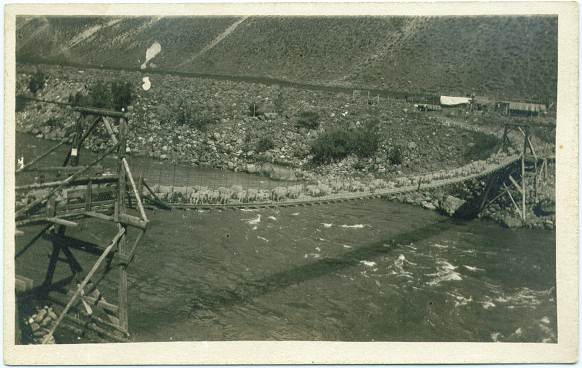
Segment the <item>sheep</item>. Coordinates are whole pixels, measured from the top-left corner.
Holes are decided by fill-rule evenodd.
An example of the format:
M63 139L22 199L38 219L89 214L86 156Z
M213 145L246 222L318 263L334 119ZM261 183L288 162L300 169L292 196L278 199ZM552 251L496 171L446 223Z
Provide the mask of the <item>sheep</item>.
M277 187L271 190L271 199L275 201L280 201L284 199L287 196L288 192L287 188L283 187Z
M320 195L320 191L317 185L307 185L306 187L307 193L309 196L316 197Z
M246 197L246 201L249 202L253 202L257 200L258 191L255 189L248 189Z

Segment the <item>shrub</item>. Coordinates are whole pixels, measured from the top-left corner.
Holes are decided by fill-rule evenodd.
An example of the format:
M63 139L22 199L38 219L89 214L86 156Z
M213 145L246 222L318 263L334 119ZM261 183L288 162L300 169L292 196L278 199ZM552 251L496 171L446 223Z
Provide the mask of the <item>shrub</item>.
M86 106L98 108L105 108L110 107L111 101L111 92L106 83L102 81L98 81L91 87L89 91L88 98L86 101L80 100L81 103L86 103Z
M350 136L348 130L342 129L333 129L322 134L311 143L311 153L313 156L313 161L319 164L326 163L342 159L349 155L352 148Z
M284 113L285 109L285 98L282 91L278 90L277 94L274 100L274 104L275 110L277 114L281 115Z
M128 82L114 81L111 85L111 98L112 108L117 111L126 111L128 106L131 104L133 97L131 91L131 84Z
M68 102L73 105L78 106L99 108L112 109L118 111L127 110L127 107L131 104L133 97L131 91L131 84L127 82L116 81L112 82L110 87L106 82L98 81L89 87L89 91L86 96L79 92L73 95L69 95Z
M356 129L345 129L335 128L320 135L311 145L311 152L314 162L319 163L327 163L342 159L351 154L354 154L361 158L366 158L371 156L377 151L379 144L379 136L375 129L358 128Z
M178 125L186 125L192 128L202 131L206 130L208 126L216 123L216 118L210 113L199 108L187 105L182 101L179 106L177 111L175 120Z
M360 128L354 130L351 137L352 141L352 151L360 157L365 158L372 156L377 150L380 142L379 137L375 129Z
M265 110L264 105L256 102L253 102L249 104L248 111L249 116L256 117L261 116L265 114Z
M264 152L274 148L274 143L271 137L267 136L260 139L257 143L255 149L256 152Z
M28 86L31 93L36 94L36 93L44 88L45 82L47 78L45 74L41 71L37 70L32 76L29 82Z
M389 160L392 165L401 165L403 161L402 147L398 145L398 146L393 147L390 151L388 157Z
M319 115L317 112L311 111L305 111L300 113L297 122L297 126L309 129L317 129L319 126Z

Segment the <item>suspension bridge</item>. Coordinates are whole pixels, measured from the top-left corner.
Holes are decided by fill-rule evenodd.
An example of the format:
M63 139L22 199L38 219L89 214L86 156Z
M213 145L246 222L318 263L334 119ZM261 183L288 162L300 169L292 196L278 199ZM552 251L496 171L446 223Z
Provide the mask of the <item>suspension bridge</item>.
M34 297L49 300L59 307L58 318L42 333L42 343L50 342L58 327L66 327L78 333L92 332L96 341L126 341L129 337L128 310L128 284L127 269L149 224L143 200L175 208L202 208L206 209L249 208L314 205L390 196L409 192L427 190L475 179L487 178L485 188L479 199L478 212L502 195L508 195L524 220L526 216L526 198L530 190L525 179L525 171L534 169L535 179L532 193L537 193L537 179L547 174L547 162L554 158L533 147L528 125L506 124L503 132L501 149L486 160L473 162L456 169L403 178L378 179L363 183L351 179L330 181L259 190L239 187L209 189L201 186L177 188L164 192L161 185L149 185L142 175L135 179L126 156L128 126L127 115L121 112L79 107L72 107L80 116L76 124L76 132L72 141L64 140L17 170L17 177L23 173L40 171L56 178L17 186L15 217L18 235L25 226L37 231L16 254L16 258L20 257L41 238L52 247L44 280L37 288L26 277L17 275L15 282L18 298ZM109 136L109 146L98 157L83 165L79 164L84 141L94 134L97 127L103 128ZM89 241L73 230L83 221L94 227L96 221L112 225L110 241L100 243ZM39 165L45 158L63 146L68 148L62 167ZM118 292L107 294L100 290L112 272L117 272L118 282L111 288ZM97 258L86 270L72 250ZM70 276L54 281L55 273L59 263L65 263L70 272ZM113 157L116 163L115 173L109 173L99 164L107 157ZM183 203L165 203L170 196L179 193ZM514 151L516 133L523 138L520 150ZM514 186L522 198L514 198L509 189Z

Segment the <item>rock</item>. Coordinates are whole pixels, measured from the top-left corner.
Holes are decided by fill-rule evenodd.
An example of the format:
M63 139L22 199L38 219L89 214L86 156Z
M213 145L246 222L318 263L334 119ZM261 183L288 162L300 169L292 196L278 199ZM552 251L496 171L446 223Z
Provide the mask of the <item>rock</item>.
M517 228L522 226L523 225L521 219L518 218L511 215L505 215L502 219L502 224L509 228Z
M256 165L252 164L247 164L246 167L246 171L250 174L254 174L258 172Z
M436 210L437 208L434 204L429 201L422 201L421 204L423 208L430 210Z
M447 195L447 196L440 200L438 204L438 209L449 216L453 216L455 213L466 201L450 195Z

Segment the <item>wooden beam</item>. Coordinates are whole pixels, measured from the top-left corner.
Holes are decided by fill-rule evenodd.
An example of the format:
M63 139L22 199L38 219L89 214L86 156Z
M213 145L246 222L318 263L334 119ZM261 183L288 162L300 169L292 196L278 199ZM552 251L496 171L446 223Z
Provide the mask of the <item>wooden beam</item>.
M119 177L117 202L115 216L116 220L121 218L125 211L126 181L126 171L123 162L126 154L127 122L123 119L119 119L119 145L118 155L121 161L119 165L118 172ZM118 297L119 313L118 315L120 328L126 331L128 330L128 288L127 265L119 264L119 271ZM118 248L118 253L120 257L127 257L128 253L126 236L121 236ZM118 224L119 230L125 232L125 228L122 224ZM115 139L114 134L111 139Z
M520 217L521 217L521 213L520 209L510 192L508 187L503 182L503 186L506 192L510 198L515 207L516 210L519 215L520 213Z
M131 184L131 186L136 197L136 200L139 210L141 216L144 221L148 221L148 219L144 209L140 194L135 183L128 163L125 157L121 159L128 177Z
M511 182L520 193L524 193L522 191L522 189L515 179L511 176L511 174L507 177L509 178ZM522 179L523 181L523 178Z
M68 173L71 172L75 172L83 170L87 170L91 166L51 166L53 167L49 167L29 168L23 171L28 172L64 172ZM98 165L96 165L91 167L97 170L101 170L104 168Z
M103 252L98 259L89 272L85 277L65 307L60 315L55 322L52 327L43 339L42 344L46 344L50 340L54 333L54 332L61 322L71 307L80 295L91 278L95 273L101 264L112 250L125 233L125 229L121 228L110 244Z
M16 211L15 216L17 217L25 213L32 208L37 205L44 202L48 198L53 195L59 190L71 182L82 174L90 168L102 160L118 146L116 144L108 149L99 157L95 160L88 166L84 170L78 171L70 176L66 179L58 186L54 188L42 197L30 203L24 207Z
M125 113L116 111L97 108L81 107L73 107L73 110L84 113L89 115L93 115L106 116L116 118L124 118L128 115Z
M69 247L75 249L81 250L94 255L101 255L106 248L107 247L97 244L59 234L55 233L47 233L42 237L56 243L61 247Z
M119 214L119 222L123 223L123 224L145 230L147 227L147 222L140 219L134 216L129 215L124 213L125 214ZM114 217L92 211L88 211L84 213L87 216L103 220L105 221L116 222Z
M56 150L60 147L67 143L67 140L63 140L45 152L31 161L31 162L25 165L21 168L15 171L18 173L24 171L28 168L36 163Z
M70 182L69 185L80 185L87 184L90 182L94 183L92 184L112 183L117 181L117 175L110 175L104 176L98 175L100 176L91 176L79 178ZM19 186L14 187L16 191L23 191L53 187L61 185L64 181L52 181L54 182L37 183Z
M78 224L74 222L62 219L63 218L53 217L48 217L47 219L46 217L46 221L54 224L61 225L69 227L74 227L78 226Z

